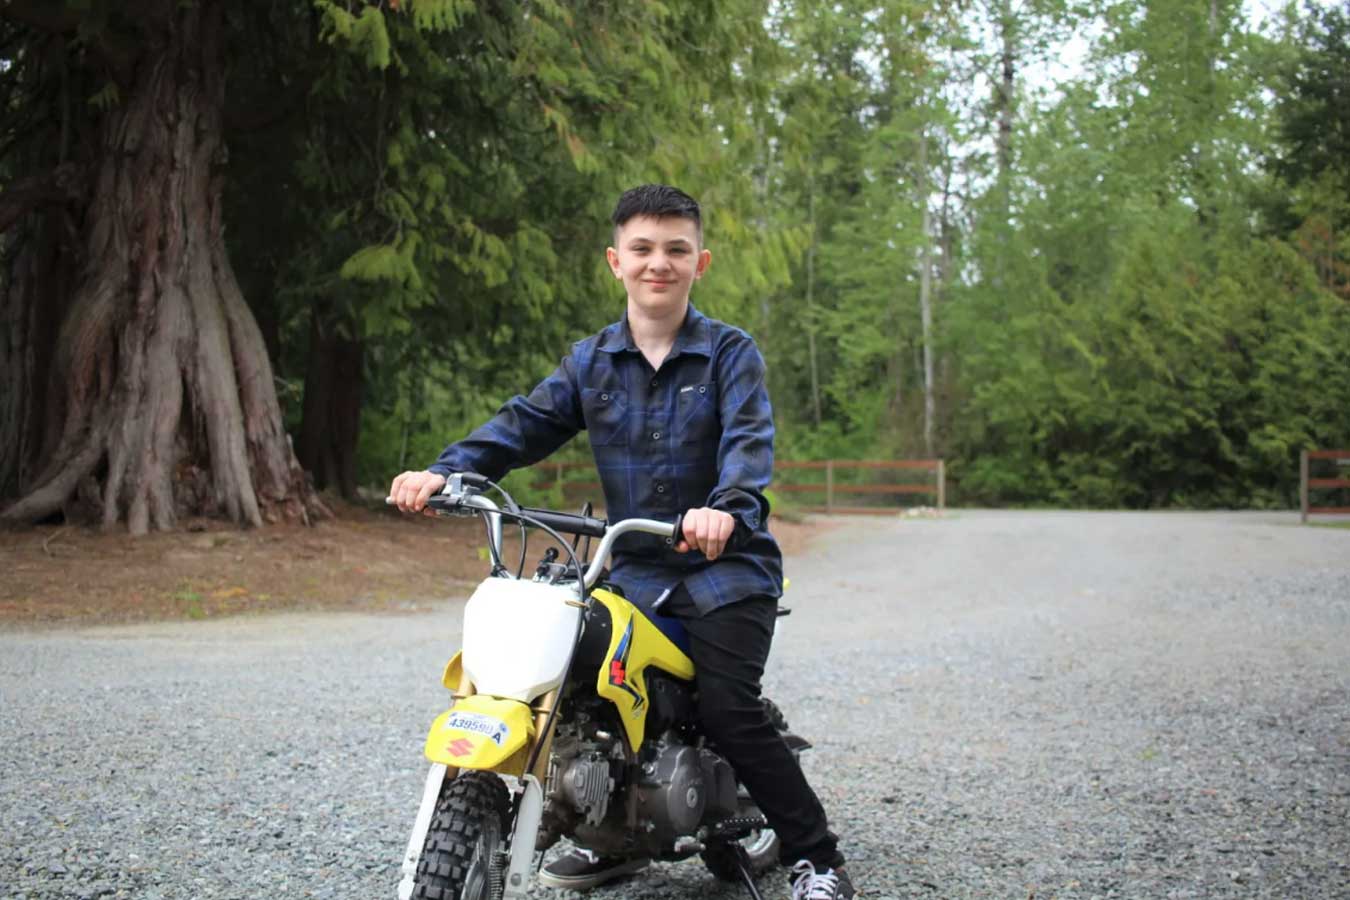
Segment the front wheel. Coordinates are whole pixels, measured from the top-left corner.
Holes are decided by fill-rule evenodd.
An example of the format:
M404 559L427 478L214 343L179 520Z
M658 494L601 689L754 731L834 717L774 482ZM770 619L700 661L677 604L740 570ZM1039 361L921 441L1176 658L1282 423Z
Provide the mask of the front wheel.
M506 831L509 803L506 785L493 773L473 771L464 773L445 783L429 828L416 872L413 896L416 900L489 900L492 893L492 868Z

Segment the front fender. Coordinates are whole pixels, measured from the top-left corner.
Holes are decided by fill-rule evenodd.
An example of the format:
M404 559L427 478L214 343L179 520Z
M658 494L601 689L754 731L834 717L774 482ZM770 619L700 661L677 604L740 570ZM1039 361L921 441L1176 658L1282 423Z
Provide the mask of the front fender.
M473 695L458 700L432 723L423 751L430 761L461 769L493 770L508 774L519 774L523 769L525 755L522 751L529 747L534 734L533 717L527 704L516 700L496 698L488 695Z

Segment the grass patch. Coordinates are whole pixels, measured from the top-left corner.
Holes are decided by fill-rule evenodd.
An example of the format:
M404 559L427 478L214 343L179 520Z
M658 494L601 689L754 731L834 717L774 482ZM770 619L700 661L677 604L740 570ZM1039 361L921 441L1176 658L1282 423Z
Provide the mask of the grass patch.
M189 586L181 588L172 594L171 598L182 606L182 612L187 618L196 620L206 618L206 610L203 604L203 595Z
M1337 521L1333 522L1308 522L1303 524L1311 527L1324 528L1343 529L1350 530L1350 521Z

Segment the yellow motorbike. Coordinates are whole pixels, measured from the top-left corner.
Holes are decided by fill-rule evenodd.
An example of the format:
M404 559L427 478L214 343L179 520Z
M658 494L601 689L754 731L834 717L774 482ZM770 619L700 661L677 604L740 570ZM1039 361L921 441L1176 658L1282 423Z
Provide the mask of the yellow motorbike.
M486 523L492 571L471 596L464 610L463 647L446 665L441 682L452 692L451 706L432 723L423 751L432 764L402 865L399 900L515 900L524 896L546 850L564 837L603 855L678 860L698 855L714 877L740 882L759 900L754 876L777 864L778 841L729 765L702 736L695 717L694 665L682 648L677 621L638 610L615 586L599 583L616 541L637 531L676 542L681 524L633 518L612 524L590 516L519 507L503 489L479 475L455 474L427 505L441 515L480 515ZM555 540L531 575L524 576L528 527L544 532ZM522 533L520 557L514 572L502 561L503 521L518 525ZM780 712L766 699L766 709L792 751L801 752L810 744L791 734ZM591 538L601 541L592 559L586 560ZM488 490L500 493L500 504L487 497Z

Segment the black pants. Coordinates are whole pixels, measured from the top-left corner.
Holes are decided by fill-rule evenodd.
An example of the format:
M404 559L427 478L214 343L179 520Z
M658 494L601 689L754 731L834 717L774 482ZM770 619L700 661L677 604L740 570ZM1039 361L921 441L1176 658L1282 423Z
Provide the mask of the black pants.
M695 665L699 718L706 735L731 765L781 841L781 861L788 865L807 858L819 868L843 866L844 859L837 849L837 837L828 830L826 814L795 758L768 718L761 701L761 680L772 640L777 606L776 599L752 596L702 615L682 585L663 604L660 613L681 619L690 637L692 659Z

